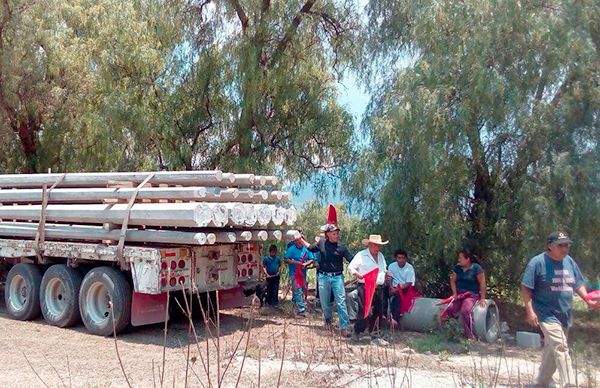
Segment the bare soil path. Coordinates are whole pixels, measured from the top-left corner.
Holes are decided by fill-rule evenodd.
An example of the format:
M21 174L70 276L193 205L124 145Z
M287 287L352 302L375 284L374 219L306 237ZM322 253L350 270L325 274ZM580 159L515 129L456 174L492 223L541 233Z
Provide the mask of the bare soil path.
M191 332L186 318L173 319L168 326L167 339L163 347L163 324L132 328L118 337L117 343L120 362L113 338L104 338L88 334L83 325L63 329L47 325L41 318L31 322L14 321L7 318L3 297L0 306L0 387L127 387L161 387L215 387L220 386L259 387L382 387L521 386L532 383L541 352L500 345L476 344L466 354L416 354L408 348L412 339L426 335L417 333L385 333L392 343L386 347L371 345L368 339L354 344L323 328L318 311L298 319L288 312L290 306L285 304L281 310L247 308L225 311L220 317L220 335L217 341L216 328L212 327L210 335L201 319L194 323L197 337ZM581 379L600 381L596 370L591 379L581 367Z

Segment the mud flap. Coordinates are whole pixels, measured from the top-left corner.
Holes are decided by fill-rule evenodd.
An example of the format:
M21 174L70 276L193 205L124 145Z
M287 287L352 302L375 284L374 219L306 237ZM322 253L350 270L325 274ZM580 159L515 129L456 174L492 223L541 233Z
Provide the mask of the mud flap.
M155 295L134 292L132 297L131 316L131 326L138 326L164 322L166 317L168 319L167 307L168 293L163 293Z
M219 290L218 294L219 296L219 309L224 309L235 308L240 307L244 305L244 296L242 287L240 286L231 289Z

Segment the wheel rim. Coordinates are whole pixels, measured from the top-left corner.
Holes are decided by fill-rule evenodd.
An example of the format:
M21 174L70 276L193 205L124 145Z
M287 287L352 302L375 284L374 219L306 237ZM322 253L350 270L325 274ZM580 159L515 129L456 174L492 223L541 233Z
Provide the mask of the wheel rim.
M68 306L66 295L66 289L64 284L59 278L54 278L49 281L44 294L44 299L47 309L52 315L57 316L61 316L66 310Z
M13 310L18 311L23 310L25 307L29 298L30 290L27 286L27 283L24 277L20 275L15 275L11 281L9 295L10 305Z
M87 293L86 298L86 308L87 308L89 317L94 324L99 325L103 324L110 318L110 295L106 286L99 282L92 284Z

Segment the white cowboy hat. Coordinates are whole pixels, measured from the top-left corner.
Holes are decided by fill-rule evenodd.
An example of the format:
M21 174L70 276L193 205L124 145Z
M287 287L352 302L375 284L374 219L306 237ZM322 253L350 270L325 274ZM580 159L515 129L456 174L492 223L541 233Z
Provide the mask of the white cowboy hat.
M384 245L388 244L389 241L382 241L382 239L381 235L369 235L369 238L367 239L363 239L362 241L363 245L367 245L370 243L376 244L379 245Z

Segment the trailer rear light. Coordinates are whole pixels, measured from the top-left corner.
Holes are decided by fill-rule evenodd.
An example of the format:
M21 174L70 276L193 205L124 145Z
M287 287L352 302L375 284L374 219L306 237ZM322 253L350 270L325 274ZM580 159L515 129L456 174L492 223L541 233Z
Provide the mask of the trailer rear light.
M170 262L170 267L173 271L174 270L177 268L177 262L173 260L173 261Z
M251 262L253 259L253 255L252 254L248 254L248 262Z
M179 279L179 284L182 284L182 286L185 282L185 278L184 276L180 276Z
M164 262L164 260L161 264L161 268L164 270L166 270L168 266L167 262Z
M176 278L174 277L172 277L169 282L169 284L172 288L173 287L176 285Z
M246 262L246 255L242 255L241 258L241 262L244 263Z
M179 268L183 269L186 265L185 260L180 260L178 264L179 266Z
M252 269L248 269L248 276L252 276L253 274L253 270Z
M242 269L242 277L246 277L247 275L247 271L246 269Z
M163 287L163 288L167 286L167 282L166 278L162 278L161 281L161 287Z

